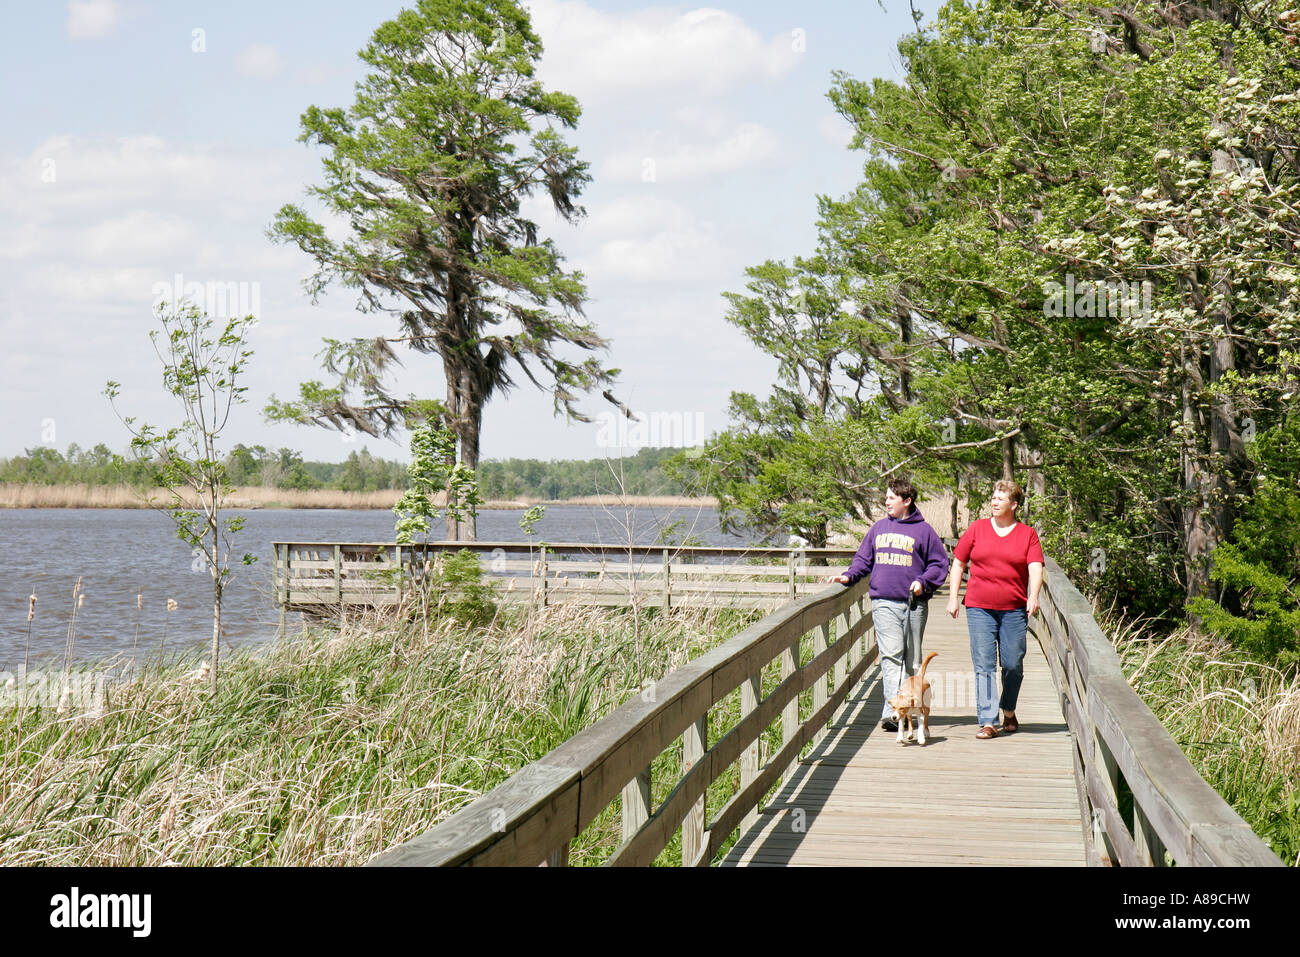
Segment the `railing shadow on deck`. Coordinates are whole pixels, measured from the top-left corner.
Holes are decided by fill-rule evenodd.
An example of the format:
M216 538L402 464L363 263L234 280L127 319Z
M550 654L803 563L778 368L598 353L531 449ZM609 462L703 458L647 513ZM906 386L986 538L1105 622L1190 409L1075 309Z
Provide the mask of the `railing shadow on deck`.
M832 791L849 767L862 744L856 738L841 734L829 745L825 739L788 776L773 798L771 810L778 814L784 814L797 807L802 813L798 820L790 819L790 833L808 834L824 808L817 801L802 801L797 805L789 805L791 798L805 788L814 786L818 790ZM890 734L879 727L879 719L882 703L880 680L870 682L863 680L852 690L839 717L831 726L847 729L855 725L864 728L866 738L876 734ZM741 861L747 853L762 852L765 866L778 866L790 863L801 842L774 840L775 831L754 826L740 834L724 859L723 864Z

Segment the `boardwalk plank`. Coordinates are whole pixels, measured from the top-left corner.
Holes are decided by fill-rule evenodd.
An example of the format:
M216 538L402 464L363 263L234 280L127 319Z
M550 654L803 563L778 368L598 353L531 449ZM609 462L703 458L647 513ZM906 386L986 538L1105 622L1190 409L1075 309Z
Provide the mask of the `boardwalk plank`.
M934 601L927 629L924 650L939 652L927 674L935 693L927 746L897 744L895 735L878 729L882 701L877 667L851 692L842 717L804 759L749 830L742 832L722 863L727 866L1002 865L1082 866L1086 863L1069 733L1046 660L1035 642L1030 642L1017 714L1022 723L1019 733L978 741L965 616L953 622Z

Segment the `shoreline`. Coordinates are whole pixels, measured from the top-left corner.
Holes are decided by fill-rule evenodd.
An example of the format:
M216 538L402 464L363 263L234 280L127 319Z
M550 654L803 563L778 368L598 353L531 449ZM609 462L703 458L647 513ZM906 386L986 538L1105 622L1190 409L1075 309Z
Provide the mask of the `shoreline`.
M157 489L147 494L128 486L91 486L83 484L48 485L24 484L0 484L0 509L140 509L166 506L167 489ZM357 492L327 489L296 490L254 486L235 487L223 508L236 510L295 509L391 510L404 492L398 489ZM535 505L572 505L662 507L716 507L717 501L713 497L592 495L563 500L526 497L490 500L480 505L480 510L525 509ZM442 506L441 498L435 498L435 504Z

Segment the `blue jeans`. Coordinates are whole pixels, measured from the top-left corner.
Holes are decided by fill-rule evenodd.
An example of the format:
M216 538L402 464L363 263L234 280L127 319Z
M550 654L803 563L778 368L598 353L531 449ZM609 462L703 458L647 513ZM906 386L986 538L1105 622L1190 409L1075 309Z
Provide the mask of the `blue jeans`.
M1023 661L1026 651L1027 614L1025 609L995 610L966 607L971 654L976 686L977 719L980 726L999 726L999 709L1014 712L1023 678ZM1002 673L1002 691L999 701L995 676L1000 658Z
M881 599L872 599L872 614L881 671L881 682L884 699L882 718L892 717L893 711L888 700L897 695L904 671L909 675L915 675L920 669L922 642L928 614L928 600L918 599L909 617L907 602L903 600ZM912 637L906 662L904 658L904 620L911 617Z

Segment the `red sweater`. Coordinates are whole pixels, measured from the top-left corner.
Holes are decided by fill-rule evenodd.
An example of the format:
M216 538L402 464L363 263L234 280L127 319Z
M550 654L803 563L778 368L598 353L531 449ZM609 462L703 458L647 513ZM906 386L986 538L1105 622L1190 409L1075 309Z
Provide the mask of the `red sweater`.
M1032 562L1044 563L1044 558L1037 534L1032 527L1019 522L1005 537L1001 537L993 530L991 518L974 522L960 538L953 552L955 559L969 565L969 578L964 602L965 606L993 610L1010 610L1026 607L1029 580L1028 567Z

